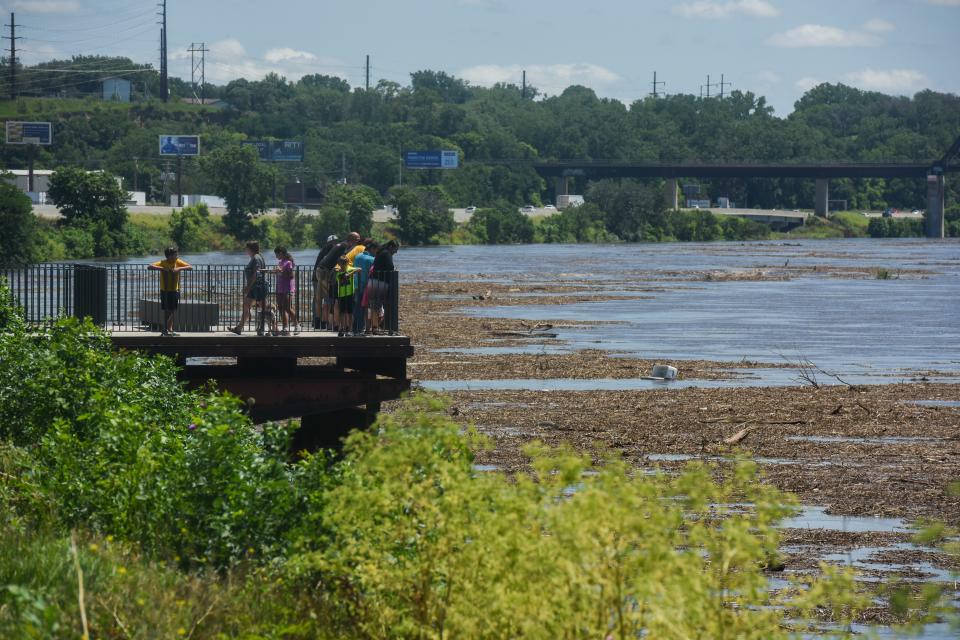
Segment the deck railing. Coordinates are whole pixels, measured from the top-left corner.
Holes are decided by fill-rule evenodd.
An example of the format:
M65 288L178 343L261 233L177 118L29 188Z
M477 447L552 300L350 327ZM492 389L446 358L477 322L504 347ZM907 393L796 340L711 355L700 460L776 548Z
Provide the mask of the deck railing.
M147 269L147 264L87 264L57 263L30 265L25 267L0 269L0 277L6 280L14 301L22 309L27 322L34 324L47 323L59 316L90 317L94 323L114 332L159 330L162 319L160 308L160 273ZM223 331L238 324L242 312L243 265L195 265L192 270L180 272L180 305L176 317L176 331ZM384 313L381 331L392 334L399 334L399 273L394 271L374 273L371 277L378 283L378 294L373 299L382 306ZM312 267L298 266L295 275L296 291L293 296L293 307L303 331L314 331L314 284ZM269 290L266 307L276 310L276 274L268 273ZM246 329L254 331L257 320L254 312Z

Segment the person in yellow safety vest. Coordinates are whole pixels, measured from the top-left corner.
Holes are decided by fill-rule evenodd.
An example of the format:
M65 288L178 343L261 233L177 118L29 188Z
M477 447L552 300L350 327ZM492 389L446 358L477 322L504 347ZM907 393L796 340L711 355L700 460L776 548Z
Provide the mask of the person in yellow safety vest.
M339 336L349 335L352 331L354 303L355 281L355 275L359 270L355 267L351 266L346 255L340 257L336 266L337 299L339 326Z

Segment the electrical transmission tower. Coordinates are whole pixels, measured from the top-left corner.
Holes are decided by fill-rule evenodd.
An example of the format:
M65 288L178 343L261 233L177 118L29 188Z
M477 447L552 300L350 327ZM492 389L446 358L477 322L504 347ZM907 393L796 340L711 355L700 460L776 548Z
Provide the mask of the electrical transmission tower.
M10 39L9 73L9 98L14 100L17 96L16 78L17 68L16 43L21 37L16 36L16 29L15 14L11 11L10 18L10 24L3 25L10 28L10 36L3 36L3 39Z
M659 97L658 89L661 85L665 86L665 81L659 81L658 83L657 77L657 73L658 72L654 71L652 84L651 83L653 91L650 95L655 99Z
M701 85L700 90L701 88L701 98L705 97L704 96L704 87L706 90L706 98L711 98L711 90L712 88L720 86L718 83L711 83L710 79L710 75L707 75L707 82L705 85Z
M168 83L167 48L167 0L160 0L158 4L158 15L160 18L159 24L161 25L160 38L160 96L163 102L167 102L169 98Z
M190 47L188 51L191 55L191 84L193 91L194 101L204 105L205 101L205 53L210 51L205 47L205 43L191 43ZM200 74L199 93L196 78L198 69ZM200 53L200 58L197 62L196 53Z
M720 89L720 99L723 99L725 91L724 90L726 86L732 86L733 83L729 83L725 82L724 76L725 75L721 74L721 82L719 83Z

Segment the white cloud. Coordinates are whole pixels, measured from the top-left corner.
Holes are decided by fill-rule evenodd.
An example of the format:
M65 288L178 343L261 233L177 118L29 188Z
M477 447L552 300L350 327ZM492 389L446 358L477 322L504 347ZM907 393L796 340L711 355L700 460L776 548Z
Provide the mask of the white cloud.
M788 48L821 47L868 47L880 44L880 40L875 34L816 24L807 24L770 36L766 42L771 45Z
M801 78L794 83L795 87L800 91L805 92L822 83L822 81L814 77L808 77L810 76Z
M14 0L11 4L12 10L28 13L43 13L47 14L64 13L75 13L79 11L80 7L78 0Z
M907 93L924 85L927 81L926 76L920 71L913 69L902 69L876 70L869 68L865 70L844 74L844 82L865 89L893 93Z
M288 61L293 62L306 63L313 62L318 60L317 56L309 52L285 47L268 50L264 56L265 60L272 63L284 62Z
M773 17L779 15L780 10L765 0L732 0L724 2L713 0L698 0L698 1L679 4L674 7L674 12L682 16L690 18L719 19L726 18L736 14L740 14L761 17Z
M589 63L575 63L571 64L530 65L478 65L460 70L456 75L480 86L491 86L497 83L508 83L517 84L521 82L523 70L527 71L527 82L546 94L557 95L570 85L582 85L597 89L608 87L622 79L616 73L602 66Z
M895 25L888 21L878 18L874 18L864 23L863 30L874 33L887 33L895 30Z

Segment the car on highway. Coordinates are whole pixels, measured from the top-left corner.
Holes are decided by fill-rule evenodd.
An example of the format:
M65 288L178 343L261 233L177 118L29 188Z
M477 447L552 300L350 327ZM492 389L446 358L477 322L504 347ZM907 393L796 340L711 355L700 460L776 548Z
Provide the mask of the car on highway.
M469 206L465 208L465 213L469 214L473 214L477 209L477 207L475 206Z
M556 207L554 205L550 204L545 204L547 205L544 205L543 209L553 211L557 210L556 209Z
M521 211L523 213L532 213L536 210L535 209L532 205L527 205L523 207L522 206Z

